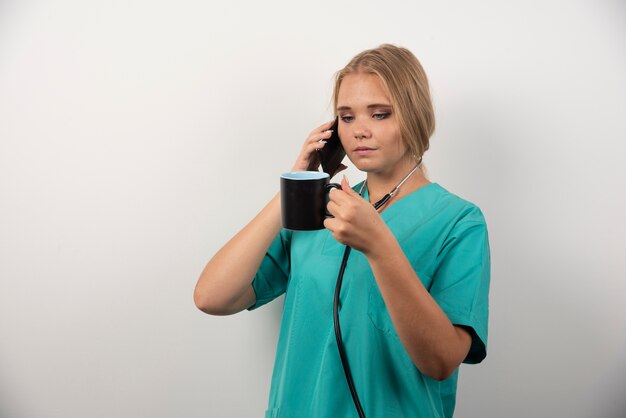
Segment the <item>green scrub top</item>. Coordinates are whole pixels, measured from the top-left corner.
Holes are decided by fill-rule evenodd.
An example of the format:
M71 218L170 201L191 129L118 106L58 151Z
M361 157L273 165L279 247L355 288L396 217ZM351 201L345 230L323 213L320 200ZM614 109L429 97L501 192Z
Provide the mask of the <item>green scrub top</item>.
M266 417L297 417L316 418L357 417L336 346L333 324L333 294L345 246L336 241L327 229L316 231L282 231L271 245L253 282L257 303L248 309L255 309L285 293L284 306ZM453 324L464 326L472 335L471 349L464 363L478 363L486 357L488 310L488 293L490 278L490 257L486 224L481 211L474 205L452 194L436 183L431 183L404 197L382 212L381 216L395 236L419 278ZM445 381L436 381L421 373L412 362L397 334L366 257L360 251L352 250L347 264L340 297L340 320L343 340L358 395L367 417L451 417L454 412L458 369Z

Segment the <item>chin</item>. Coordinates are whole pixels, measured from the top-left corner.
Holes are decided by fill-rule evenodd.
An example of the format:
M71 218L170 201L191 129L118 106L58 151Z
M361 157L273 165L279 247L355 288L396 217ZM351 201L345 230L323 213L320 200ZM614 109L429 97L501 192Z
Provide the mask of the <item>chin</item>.
M370 174L379 174L385 172L384 168L379 165L373 164L360 164L358 165L354 165L362 172L364 172Z
M354 166L360 171L369 173L370 172L376 172L377 170L381 168L373 161L361 158L357 158L355 159L349 158L349 159Z

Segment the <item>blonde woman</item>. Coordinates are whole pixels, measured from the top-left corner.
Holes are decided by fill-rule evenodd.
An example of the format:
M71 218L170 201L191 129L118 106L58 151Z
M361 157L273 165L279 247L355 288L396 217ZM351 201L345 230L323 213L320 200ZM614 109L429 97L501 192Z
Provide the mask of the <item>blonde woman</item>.
M197 307L210 314L221 315L255 309L285 293L285 303L266 417L452 417L460 363L478 363L486 357L490 257L486 224L480 209L427 179L420 164L434 130L435 120L426 74L412 52L389 44L357 54L337 75L333 98L335 115L339 118L338 133L349 160L366 175L366 181L352 188L344 176L341 190L332 190L327 208L331 214L320 231L290 231L281 229L280 201L278 195L210 260L199 278L194 296ZM324 147L332 121L311 131L291 171L308 170L316 161L316 150ZM348 254L338 304L342 340L335 336L333 321L333 294L345 246L354 249Z

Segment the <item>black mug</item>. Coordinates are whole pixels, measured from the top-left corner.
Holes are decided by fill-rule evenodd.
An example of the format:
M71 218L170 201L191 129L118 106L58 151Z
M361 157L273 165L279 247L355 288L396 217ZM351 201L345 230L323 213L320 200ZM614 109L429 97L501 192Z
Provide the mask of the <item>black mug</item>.
M333 188L342 188L339 184L329 182L329 173L314 171L297 171L282 174L280 179L281 199L281 213L283 228L293 230L318 230L324 228L323 222L326 217L330 216L326 209L329 191Z

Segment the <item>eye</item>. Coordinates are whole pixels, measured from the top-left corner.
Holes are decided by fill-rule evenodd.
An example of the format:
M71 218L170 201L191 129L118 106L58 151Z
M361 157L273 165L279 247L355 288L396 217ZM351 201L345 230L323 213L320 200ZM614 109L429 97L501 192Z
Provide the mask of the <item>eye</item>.
M385 119L390 116L390 112L376 112L378 113L374 113L372 116L374 119L379 120Z
M354 119L353 116L347 115L343 115L339 117L343 122L348 123L352 121Z

